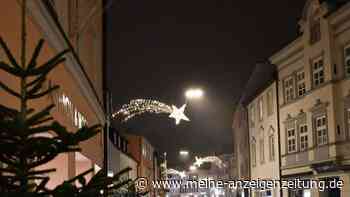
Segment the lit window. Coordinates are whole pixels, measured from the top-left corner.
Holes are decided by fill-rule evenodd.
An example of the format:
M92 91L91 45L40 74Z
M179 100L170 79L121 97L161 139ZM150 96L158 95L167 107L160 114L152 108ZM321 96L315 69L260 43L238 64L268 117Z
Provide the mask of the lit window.
M285 99L286 102L289 102L293 100L294 96L294 82L293 77L288 77L284 82Z
M326 115L322 115L324 116L320 116L315 119L316 130L317 142L318 145L322 145L327 144L328 139L327 136L327 122Z
M256 165L256 143L254 139L252 142L252 166L255 167Z
M345 71L346 75L350 75L350 45L348 46L344 49L344 59Z
M275 145L274 141L274 137L275 136L271 135L269 137L269 157L270 161L274 161L275 159L275 154L274 145L275 147L274 143Z
M273 94L272 90L269 90L267 93L267 110L268 116L272 115L273 113Z
M259 149L260 147L260 163L264 163L265 161L264 146L264 139L260 139L259 147L260 145Z
M142 154L145 159L147 155L146 145L144 144L143 144L142 149Z
M291 153L296 152L296 136L295 129L293 128L289 129L287 131L287 147L288 153Z
M260 121L263 120L263 98L260 98L258 102L258 107L259 119Z
M303 151L307 149L308 147L308 136L307 125L302 125L299 127L300 137L300 150Z
M313 83L314 87L316 87L324 83L325 79L324 72L324 63L322 58L319 59L313 62Z
M298 72L297 75L297 85L298 97L304 96L306 92L305 79L305 74L302 70L301 72Z

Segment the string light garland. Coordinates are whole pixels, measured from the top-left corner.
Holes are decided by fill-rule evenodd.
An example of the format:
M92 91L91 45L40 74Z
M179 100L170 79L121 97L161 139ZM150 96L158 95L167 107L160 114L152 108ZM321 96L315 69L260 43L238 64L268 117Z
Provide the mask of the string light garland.
M196 156L195 159L194 165L198 167L200 167L203 163L207 162L214 163L216 165L220 168L222 168L226 166L220 158L216 156L209 156L201 158Z
M186 103L179 108L173 105L171 107L168 105L164 103L155 100L145 99L134 99L136 100L131 100L129 104L123 105L121 109L111 115L113 119L119 118L123 122L125 122L134 117L142 114L147 112L150 113L159 114L163 113L166 114L170 114L168 118L174 118L175 120L176 125L180 123L181 120L190 121L186 115L184 113L186 107Z
M167 169L166 172L168 174L173 174L178 175L182 178L186 177L186 172L184 171L180 171L173 169L169 168L171 169Z

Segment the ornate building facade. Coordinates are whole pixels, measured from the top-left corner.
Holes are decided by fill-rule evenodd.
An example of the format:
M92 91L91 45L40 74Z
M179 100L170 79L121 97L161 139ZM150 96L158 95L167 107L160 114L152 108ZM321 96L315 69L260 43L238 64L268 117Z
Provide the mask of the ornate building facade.
M327 189L323 192L316 189L292 189L283 191L283 196L294 197L301 196L324 197L332 196L337 197L350 195L350 120L350 110L349 106L350 88L350 3L345 1L329 1L307 0L299 22L300 34L298 38L270 57L271 63L277 66L278 74L279 104L280 118L281 178L286 179L293 179L298 178L322 180L326 181L332 179L342 180L344 184L343 189Z

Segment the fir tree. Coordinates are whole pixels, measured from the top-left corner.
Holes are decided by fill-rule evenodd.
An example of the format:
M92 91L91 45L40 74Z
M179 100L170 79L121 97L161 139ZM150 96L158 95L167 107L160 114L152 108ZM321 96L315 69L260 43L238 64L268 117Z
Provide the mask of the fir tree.
M26 9L25 0L22 0L22 40L21 57L20 62L16 59L4 40L0 36L0 44L7 57L8 61L0 60L0 69L17 78L20 84L19 90L13 89L0 80L0 88L21 102L19 108L15 108L6 106L0 104L0 163L4 164L0 171L0 196L10 196L33 197L39 196L68 197L72 196L81 197L100 196L102 191L107 191L107 188L113 190L124 187L133 188L132 180L120 181L119 177L124 173L128 172L130 168L124 170L112 177L107 177L105 171L101 169L88 183L83 176L93 172L93 168L71 179L66 181L51 191L46 186L49 180L49 174L54 173L55 169L38 170L38 167L56 158L59 154L71 152L80 151L79 143L95 136L101 129L100 125L95 125L90 127L85 126L74 132L70 132L50 115L50 111L54 109L54 105L49 105L38 111L30 107L29 102L42 98L59 88L58 86L44 88L44 84L47 80L49 73L54 69L65 61L65 56L70 50L62 51L43 64L38 64L37 59L40 54L44 44L44 40L39 41L28 62L26 59L26 21L25 23ZM43 134L50 133L52 137ZM80 186L77 186L78 181Z

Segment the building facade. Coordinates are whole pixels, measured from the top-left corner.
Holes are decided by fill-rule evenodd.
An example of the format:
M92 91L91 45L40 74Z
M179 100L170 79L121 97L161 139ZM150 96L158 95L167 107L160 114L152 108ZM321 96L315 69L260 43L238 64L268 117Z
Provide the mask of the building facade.
M283 196L290 197L304 196L321 197L340 197L350 196L350 134L350 79L350 3L346 1L329 1L307 0L299 22L300 34L298 38L270 57L271 63L276 65L278 70L279 108L280 113L281 175L282 179L293 179L297 178L322 180L327 181L331 179L343 180L344 184L343 189L326 189L322 191L315 189L298 189L283 190Z
M278 129L278 120L277 97L277 82L275 80L259 93L256 96L247 106L248 112L249 131L250 149L250 163L251 179L256 180L260 179L265 180L280 180L279 155L279 146L278 142L279 138ZM253 189L251 192L251 196L256 197L280 197L280 188L277 187L272 189L266 189L262 188L258 189Z
M38 58L38 63L43 63L64 49L72 49L70 53L66 55L66 61L50 74L47 85L60 85L60 89L46 98L34 102L29 105L35 109L40 109L53 103L57 106L52 112L52 117L73 132L85 125L104 124L105 120L103 105L103 86L102 47L102 15L94 11L102 9L102 0L91 0L78 5L76 0L39 1L27 1L28 7L26 19L28 57L33 51L38 41L42 38L46 41L41 54ZM77 153L61 154L54 160L42 167L45 168L57 168L56 172L50 174L51 179L47 187L52 188L70 178L93 167L97 170L103 167L103 139L102 133L81 144L82 152ZM21 1L6 0L1 2L1 12L0 25L5 28L0 29L0 35L7 43L16 58L20 58L21 44L20 34L21 30ZM0 88L0 104L7 106L16 107L19 103ZM15 89L19 87L16 79L0 70L0 81ZM0 60L8 62L4 51L0 49ZM85 41L76 42L77 37Z
M256 64L254 69L235 108L232 129L234 140L234 146L236 157L237 180L249 180L253 178L266 179L271 179L267 177L276 177L276 166L275 162L278 162L278 152L275 151L278 150L278 139L277 135L278 131L275 119L278 113L277 109L276 88L273 84L275 84L276 74L275 66L267 62L260 62ZM257 137L262 137L264 143L263 150L264 157L267 157L267 164L257 166L257 157L259 157L259 149L256 144ZM248 188L237 188L237 196L242 197L246 197L254 195L253 192L257 195L262 195L264 192L252 191ZM261 113L263 119L257 121L260 115L256 109L258 105L258 101L259 99L262 108ZM268 135L272 130L273 127L275 135ZM274 141L270 140L272 136L277 137ZM275 145L271 147L269 142L273 142ZM269 169L272 165L275 169ZM257 174L261 170L263 174ZM268 159L271 153L271 160ZM252 162L256 162L255 163L253 168ZM252 148L252 142L255 143ZM273 153L269 151L273 149ZM254 167L254 175L252 173ZM270 192L266 192L265 193L270 194Z
M126 174L124 178L133 180L137 179L138 175L137 177L138 164L136 160L128 151L129 147L129 143L127 139L121 135L120 134L116 129L112 128L111 127L109 135L109 139L112 145L112 147L110 147L108 165L108 173L111 175L116 174L122 170L129 167L131 169L128 174Z
M235 109L233 123L232 128L233 134L234 148L234 152L236 160L235 169L236 179L241 180L250 180L250 156L249 145L249 138L248 117L248 113L246 109L240 101ZM249 189L236 188L238 189L237 193L238 193L243 197L248 197L249 193Z
M155 154L155 149L149 142L145 137L136 135L129 134L125 134L129 144L128 153L138 162L137 175L139 177L143 177L148 179L148 181L153 181L151 180L159 179L160 174L159 170L157 154ZM148 188L150 192L147 196L152 196L152 197L156 195L156 191L153 190L153 188Z

